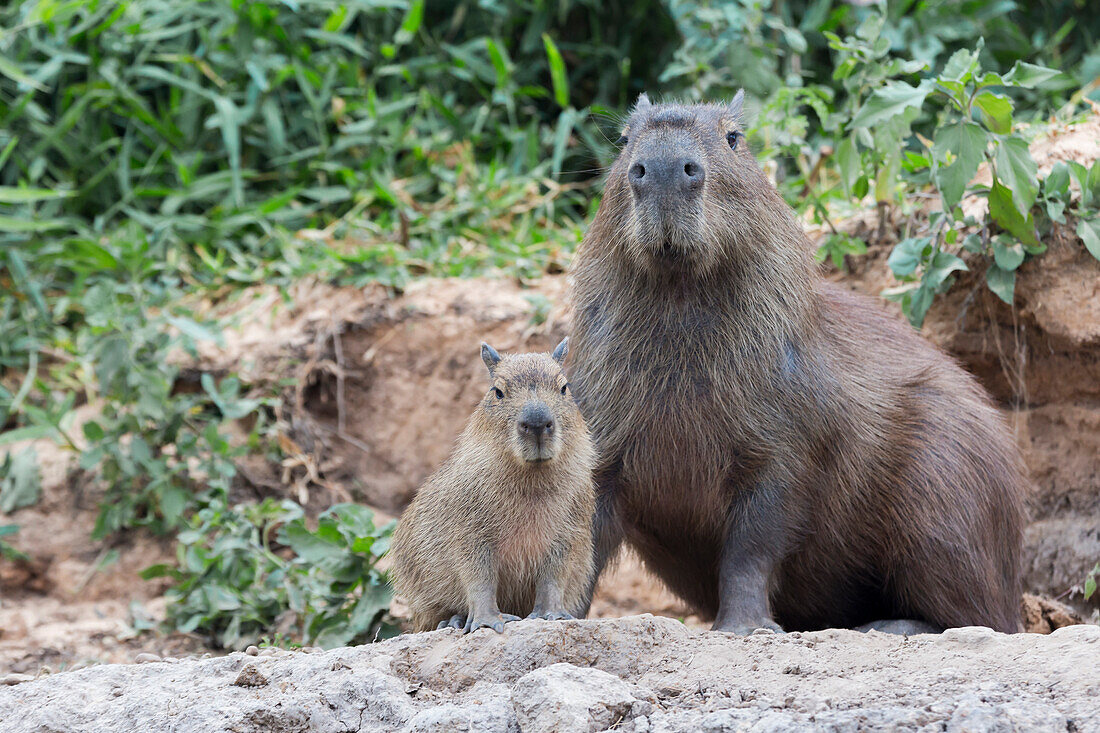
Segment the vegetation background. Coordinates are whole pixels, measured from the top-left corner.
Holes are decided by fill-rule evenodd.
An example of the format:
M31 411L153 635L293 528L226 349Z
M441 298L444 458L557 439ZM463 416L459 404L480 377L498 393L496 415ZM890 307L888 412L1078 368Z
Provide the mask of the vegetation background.
M1079 118L1100 95L1100 18L1085 1L952 0L875 3L664 0L548 0L456 2L383 0L16 0L0 11L0 454L0 511L14 519L0 526L0 556L20 558L17 511L38 501L39 469L34 449L6 453L5 444L50 436L80 454L79 467L101 492L97 539L135 531L175 535L179 562L147 571L172 580L169 624L236 648L254 642L290 613L285 642L335 646L392 632L389 589L377 564L390 535L363 506L339 505L314 518L291 498L239 504L229 498L242 455L284 459L279 394L251 389L232 374L191 380L172 355L218 337L222 325L194 315L196 302L227 300L254 283L288 285L307 275L358 286L375 281L399 292L414 277L494 274L529 281L564 269L599 198L601 170L615 157L619 120L642 90L659 99L722 100L744 86L749 96L748 140L786 198L807 221L829 227L818 247L823 266L841 269L866 243L834 229L832 220L862 210L917 212L889 261L899 285L888 292L918 328L934 297L949 288L967 253L979 256L988 288L1012 304L1016 267L1043 252L1042 235L1054 225L1069 226L1100 259L1100 167L1063 162L1041 176L1027 143L1049 126ZM74 435L74 410L90 402L102 409ZM964 212L967 198L989 201L985 219ZM231 439L230 423L247 425L247 439Z

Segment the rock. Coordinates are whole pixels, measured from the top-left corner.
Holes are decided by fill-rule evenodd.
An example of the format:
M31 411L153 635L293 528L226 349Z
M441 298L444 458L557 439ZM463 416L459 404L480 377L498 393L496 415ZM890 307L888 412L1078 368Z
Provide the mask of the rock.
M260 672L258 668L252 664L248 664L241 670L233 684L240 687L261 687L266 686L269 682L268 678Z
M947 733L984 733L1024 731L1038 733L1060 733L1073 729L1068 726L1066 717L1050 706L1039 703L1020 705L1012 703L992 704L984 702L975 695L967 695L956 708L946 728Z
M1065 627L1048 634L1000 634L976 627L908 637L845 630L744 636L688 629L672 619L638 616L616 619L556 622L524 621L508 624L503 634L484 632L462 635L440 632L406 635L369 645L303 654L180 659L176 664L100 665L0 687L0 727L5 733L170 730L182 733L229 730L244 733L304 731L380 733L384 732L485 731L489 733L606 730L640 733L830 730L950 730L955 731L1100 730L1100 685L1095 674L1100 627L1086 624Z
M521 730L525 733L553 733L557 731L603 731L641 714L649 713L650 705L637 699L630 686L619 678L598 669L577 667L566 663L559 663L527 674L518 680L512 691L512 701Z
M162 662L162 658L155 654L147 652L143 652L136 655L133 661L138 664Z
M510 705L502 700L496 700L487 703L462 706L448 703L424 710L414 715L402 733L449 733L453 732L488 733L522 733Z
M249 645L245 650L245 654L251 656L259 656L259 648L254 645Z

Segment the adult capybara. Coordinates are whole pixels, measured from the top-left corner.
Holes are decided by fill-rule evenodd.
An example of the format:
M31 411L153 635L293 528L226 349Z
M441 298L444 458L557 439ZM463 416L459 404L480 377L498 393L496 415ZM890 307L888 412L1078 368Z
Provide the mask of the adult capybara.
M1012 437L976 380L872 299L825 282L816 272L809 242L792 212L758 167L741 132L741 93L729 104L652 104L642 96L624 128L621 153L610 170L604 198L573 265L570 382L601 454L594 531L597 573L625 539L669 588L714 620L714 629L744 632L759 627L794 629L853 626L883 618L909 618L938 626L983 625L1011 633L1019 629L1019 557L1026 481Z
M393 584L409 603L414 631L450 626L471 631L485 626L502 632L505 622L518 619L518 614L547 619L571 618L567 611L579 605L593 576L591 527L594 510L593 470L596 456L587 429L560 368L568 347L563 340L552 354L499 355L491 346L482 343L482 356L489 371L491 388L470 418L449 459L426 482L402 516L393 537Z

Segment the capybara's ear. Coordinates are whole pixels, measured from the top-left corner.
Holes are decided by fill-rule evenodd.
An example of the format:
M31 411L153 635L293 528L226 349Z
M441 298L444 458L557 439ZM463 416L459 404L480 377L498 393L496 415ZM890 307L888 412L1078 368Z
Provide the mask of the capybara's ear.
M557 363L562 364L568 352L568 337L566 337L557 345L552 354L552 357Z
M485 342L481 342L481 356L491 376L494 374L495 368L501 359L499 353L491 346Z
M634 108L635 111L639 111L644 110L652 106L647 94L644 92L639 95Z
M738 91L733 98L727 105L729 114L739 121L741 120L743 110L744 92L743 88L738 90Z

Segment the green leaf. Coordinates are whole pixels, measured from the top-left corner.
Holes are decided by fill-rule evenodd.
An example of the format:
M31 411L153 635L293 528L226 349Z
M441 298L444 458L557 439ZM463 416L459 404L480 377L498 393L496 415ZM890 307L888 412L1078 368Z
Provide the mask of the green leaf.
M46 87L26 74L13 62L7 56L7 49L4 54L0 54L0 75L6 76L19 84L41 91L45 91Z
M974 104L978 107L983 124L992 131L999 134L1010 134L1012 127L1012 118L1013 104L1009 98L1003 95L987 91L979 94L974 98Z
M401 26L394 38L395 44L399 46L410 42L423 23L425 0L413 0L407 10Z
M1053 196L1064 197L1069 193L1070 175L1069 168L1064 161L1058 161L1054 165L1047 177L1042 181L1042 189L1045 196Z
M182 333L197 341L207 341L220 342L221 338L219 334L211 330L189 318L178 316L168 316L166 319L171 325L175 327Z
M362 594L352 610L348 620L348 629L352 638L369 631L380 614L389 608L392 598L392 592L388 585L376 582L365 585Z
M344 548L336 541L326 539L317 534L311 533L300 520L283 526L279 533L279 541L288 546L304 561L311 564L319 564L339 559L344 555Z
M989 288L993 292L1003 301L1008 305L1012 305L1014 301L1014 290L1016 274L1015 270L1009 270L1003 269L996 264L991 264L986 272L986 281Z
M543 32L542 36L549 65L554 96L559 106L563 108L568 108L570 103L569 84L564 61L555 43L548 34Z
M1018 60L1009 73L1003 76L1004 85L1030 88L1041 85L1062 73L1058 70L1040 66Z
M922 82L917 88L902 82L893 81L888 83L874 92L856 114L849 124L850 129L869 128L892 118L907 110L920 108L932 87L926 82Z
M968 270L964 261L956 255L942 250L936 252L931 261L926 268L921 282L927 285L935 291L944 283L951 274L957 271L964 271Z
M1033 218L1029 211L1023 215L1014 203L1012 192L995 180L988 195L991 218L999 225L1026 245L1038 245Z
M1026 216L1035 200L1038 192L1037 166L1030 154L1027 143L1023 139L1016 137L1003 138L997 147L995 159L997 177L1011 192L1014 205L1021 216Z
M1086 180L1090 195L1090 200L1100 198L1100 159L1094 162L1090 168Z
M160 506L166 525L172 527L177 526L181 518L190 498L187 492L176 486L166 486L162 491L160 497Z
M149 580L161 577L174 577L177 573L175 568L166 564L156 564L146 568L139 573L140 577L145 580Z
M947 60L940 78L949 81L965 83L970 80L974 72L978 67L978 52L972 52L968 49L959 49Z
M0 186L0 202L9 204L34 202L68 197L73 195L73 191L32 188L24 188L5 186Z
M837 147L836 154L837 169L846 195L852 197L856 182L860 176L861 161L857 145L853 137L849 135L842 140Z
M46 424L40 425L31 425L20 428L5 431L0 434L0 446L5 445L24 440L35 440L53 435L58 431L54 425Z
M342 30L349 13L346 5L339 5L329 16L325 21L322 27L324 31L332 33Z
M229 588L220 584L211 584L203 587L203 593L206 601L209 608L219 611L227 611L236 610L241 607L241 602L239 597Z
M992 239L991 244L997 266L1006 271L1015 271L1025 259L1025 252L1021 243L1003 235L998 235Z
M105 435L105 432L102 426L97 422L93 420L90 420L83 425L83 433L90 441L95 442L103 439Z
M0 512L7 513L33 505L38 501L40 494L40 478L35 448L30 447L13 456L9 452L0 466Z
M1076 228L1076 232L1083 242L1086 248L1096 259L1100 260L1100 217L1090 219L1080 219Z
M962 122L940 128L935 133L933 148L938 160L945 160L945 152L950 152L956 158L950 165L937 167L935 174L936 182L944 201L944 209L951 210L958 204L984 157L987 144L987 135L981 127L971 122Z
M929 237L922 237L918 238L908 238L899 242L892 251L887 262L893 273L899 277L905 277L912 274L924 257L925 249L929 246L931 241Z
M499 44L489 37L485 39L490 58L496 72L497 78L496 84L499 89L508 86L511 76L511 69L512 65L510 60L503 45Z
M0 232L19 233L42 232L60 229L71 228L71 224L67 221L62 219L34 219L4 216L0 216Z
M1087 208L1091 206L1093 195L1089 181L1090 175L1090 171L1083 165L1075 161L1065 161L1070 176L1072 180L1077 182L1081 192L1080 203L1082 207Z

